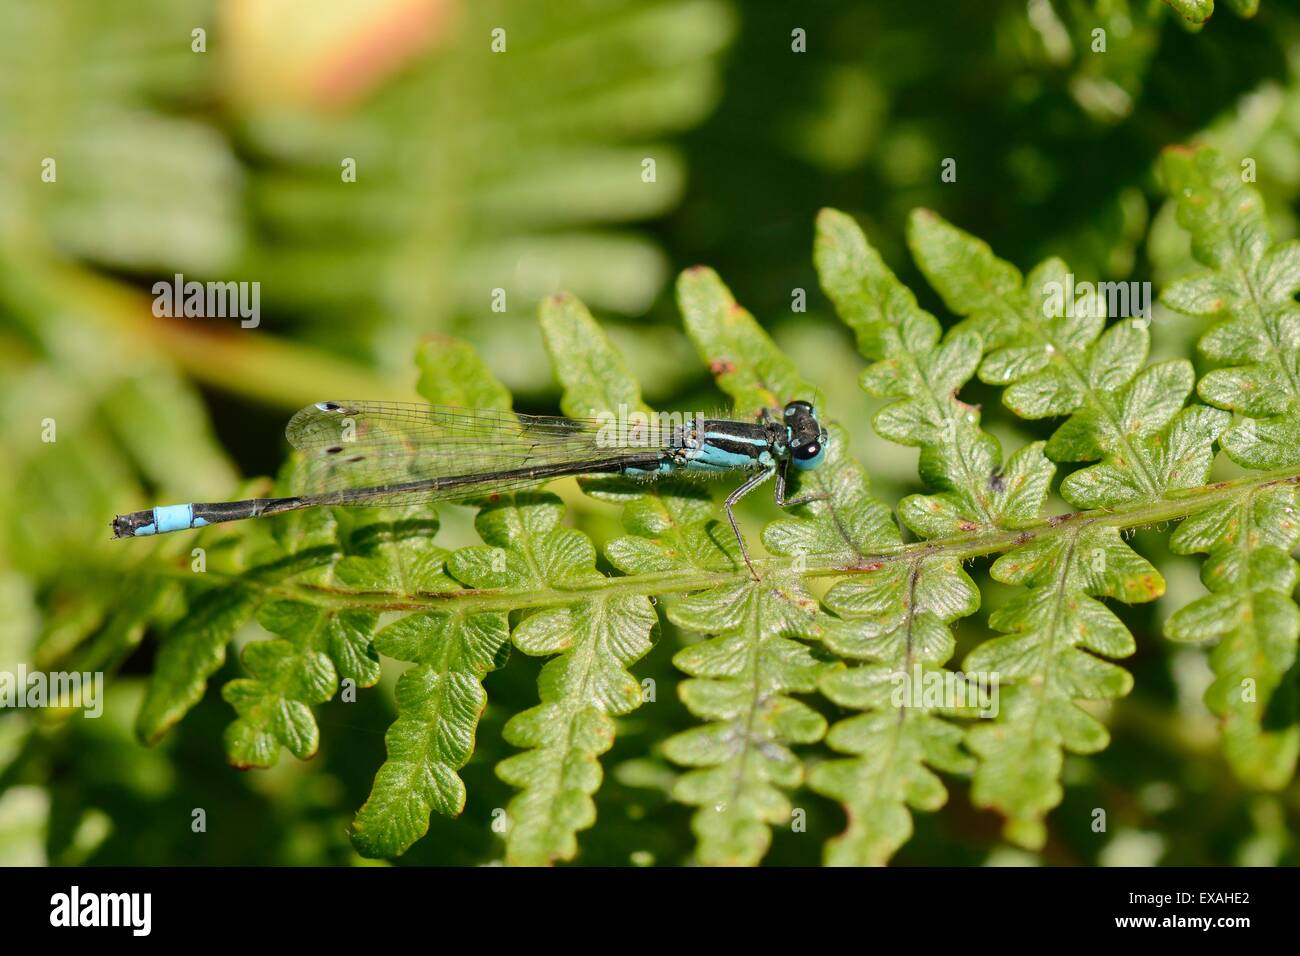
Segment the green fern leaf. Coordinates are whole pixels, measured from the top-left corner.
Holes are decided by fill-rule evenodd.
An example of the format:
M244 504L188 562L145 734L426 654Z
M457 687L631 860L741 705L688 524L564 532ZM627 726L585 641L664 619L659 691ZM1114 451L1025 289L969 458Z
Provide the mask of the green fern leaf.
M1300 242L1274 243L1259 194L1230 170L1213 150L1170 150L1163 155L1161 167L1171 193L1177 197L1179 222L1191 233L1193 255L1210 270L1172 282L1161 297L1169 307L1212 323L1200 340L1200 351L1217 366L1201 378L1197 392L1210 403L1238 414L1238 421L1221 436L1222 447L1233 460L1247 468L1266 471L1300 462L1300 309L1293 299L1300 286ZM1210 709L1224 720L1225 752L1239 778L1253 785L1276 790L1292 778L1300 749L1300 711L1293 692L1284 689L1284 676L1294 664L1299 627L1293 593L1297 573L1291 554L1297 542L1294 484L1262 487L1185 521L1171 539L1178 553L1208 552L1201 578L1212 593L1173 614L1166 624L1166 635L1180 641L1219 641L1210 658L1217 678L1205 696Z
M971 761L960 749L962 731L931 708L898 700L899 679L922 681L943 669L956 647L949 624L979 608L978 592L956 559L917 557L883 564L869 574L835 584L824 601L840 620L824 634L829 649L862 665L824 674L820 688L835 703L867 712L835 724L827 738L831 748L855 757L818 764L809 780L814 789L843 801L850 822L846 833L827 844L828 863L872 866L884 863L912 834L909 807L933 811L945 804L948 792L930 767L968 773ZM922 449L920 471L939 494L910 496L900 504L900 518L919 535L931 537L1009 526L1036 516L1053 472L1038 446L1027 449L1004 475L998 442L979 428L979 411L957 399L957 391L974 372L983 350L979 336L958 330L941 342L938 322L918 307L848 215L825 209L818 217L815 259L821 284L842 319L854 330L863 355L876 361L862 376L863 387L877 396L898 399L880 411L873 424L883 437ZM892 524L872 542L876 549L902 543Z
M1208 20L1213 14L1215 7L1214 0L1164 0L1167 4L1185 19L1194 24L1201 24Z
M255 614L257 603L256 592L235 585L201 595L191 602L187 616L180 625L162 637L152 676L136 722L137 733L147 742L156 742L202 698L208 679L225 663L227 646L233 636Z
M136 724L143 738L156 740L200 698L207 679L224 661L226 644L255 614L263 628L283 638L251 641L240 655L250 676L230 682L222 693L238 714L225 739L232 764L245 767L273 765L283 745L301 759L315 754L319 734L310 708L332 697L342 678L366 688L379 680L377 651L418 663L398 683L399 716L388 734L389 760L380 770L370 799L358 816L353 835L360 850L372 856L397 855L427 830L430 809L454 815L463 807L464 789L456 773L472 753L474 729L484 704L481 682L506 637L505 614L411 614L380 630L378 612L348 603L349 594L386 593L396 596L453 591L462 585L444 571L447 554L429 543L439 524L430 508L369 510L342 517L325 510L288 515L269 523L275 539L267 543L256 527L245 531L251 541L229 567L207 569L226 586L198 594L181 625L164 638L157 667ZM422 386L429 401L501 402L504 390L484 373L471 349L449 340L421 349ZM309 601L284 598L311 587Z
M1205 483L1213 456L1213 443L1228 423L1222 411L1198 406L1184 407L1195 377L1189 362L1178 360L1143 368L1150 340L1144 322L1124 318L1107 329L1099 301L1064 301L1073 285L1061 260L1046 260L1022 281L1017 270L994 255L988 246L925 211L910 220L909 243L920 267L953 311L967 317L961 327L979 331L989 348L978 373L986 383L1006 386L1003 402L1023 419L1070 415L1047 443L1046 454L1057 461L1102 461L1068 475L1060 487L1065 499L1079 508L1111 508L1136 501L1149 502ZM1165 588L1157 571L1125 545L1113 529L1080 528L1046 544L1031 544L1002 556L991 571L995 579L1031 589L992 617L990 625L1009 634L978 647L963 663L966 670L995 672L1012 685L1003 692L1003 710L997 721L971 729L967 743L979 758L971 796L977 805L996 807L1008 816L1008 837L1029 847L1041 846L1045 836L1041 818L1062 799L1058 780L1064 750L1086 754L1106 746L1105 728L1072 701L1124 696L1132 684L1127 673L1093 655L1124 658L1134 651L1128 631L1093 597L1106 596L1129 602L1154 600Z
M275 602L265 605L258 614L259 624L270 633L285 634L287 639L249 643L240 658L252 678L232 680L223 687L223 697L240 716L227 730L226 741L232 762L240 767L269 766L275 762L281 745L303 760L315 755L318 745L318 730L310 707L332 698L339 678L326 649L360 639L367 645L378 615L362 611L337 614L294 602Z
M376 652L415 664L401 675L395 693L398 715L385 736L387 759L376 775L371 793L351 825L354 844L367 857L397 856L427 832L431 811L454 817L464 809L466 789L458 774L473 752L477 723L488 702L482 683L510 636L506 612L456 607L454 600L449 610L406 615L374 634L373 643ZM463 585L448 569L452 555L429 544L438 524L427 517L422 521L394 526L378 549L343 559L338 569L348 585L364 591L384 578L386 568L367 566L393 557L406 574L401 593L454 593ZM424 343L417 356L420 392L432 403L508 410L511 397L466 343L440 336Z
M1170 542L1177 553L1207 552L1209 556L1202 570L1202 579L1212 593L1180 609L1166 621L1165 634L1176 641L1218 642L1209 660L1217 678L1205 694L1208 707L1223 718L1224 751L1236 774L1245 781L1261 788L1280 789L1292 779L1300 750L1300 715L1294 691L1283 687L1285 676L1295 663L1300 614L1292 597L1297 581L1297 566L1291 555L1300 539L1294 485L1262 489L1183 521Z
M1214 322L1198 343L1203 354L1218 366L1198 383L1198 394L1208 403L1244 416L1223 436L1222 445L1229 456L1243 467L1262 470L1281 468L1300 462L1300 308L1293 299L1300 288L1300 239L1274 245L1259 193L1228 168L1213 150L1167 150L1161 166L1171 192L1178 200L1178 219L1191 235L1194 256L1210 270L1175 281L1164 290L1161 301L1177 311Z
M814 743L824 735L827 723L819 713L789 694L814 691L821 666L798 638L816 638L816 601L802 589L783 583L779 586L744 583L714 589L675 602L668 610L669 620L685 631L715 635L675 654L674 664L692 677L679 685L679 694L691 712L712 722L669 738L663 748L670 759L692 769L677 781L673 792L676 799L699 808L692 819L700 862L712 865L753 865L764 855L772 839L768 827L791 824L793 807L785 792L803 782L803 766L789 745Z
M983 354L983 339L973 328L955 329L941 340L939 322L918 307L912 294L897 280L849 217L828 209L819 216L815 255L822 285L844 321L853 328L864 356L877 361L862 376L862 386L875 396L898 399L880 411L873 424L883 438L922 449L919 466L922 479L941 493L911 496L900 503L900 517L917 535L932 537L1019 526L1038 519L1054 470L1042 453L1041 443L1028 446L1004 464L999 442L979 427L979 410L957 398L957 391L973 376Z
M507 860L532 865L576 856L576 832L595 823L595 807L591 798L603 778L597 758L613 745L615 716L630 712L642 704L641 686L626 668L648 652L657 618L647 597L608 594L538 611L523 620L511 634L514 645L529 656L555 656L544 667L538 684L542 703L511 718L505 729L506 741L529 750L499 763L496 774L521 790L508 807ZM514 495L481 511L476 526L486 544L454 552L449 566L457 578L475 587L562 591L604 580L595 569L596 551L584 534L558 526L563 506L551 495ZM495 571L494 552L505 551L504 570Z
M508 719L503 737L522 751L499 762L497 776L519 790L506 809L506 862L541 865L577 856L579 832L595 823L595 797L620 718L642 706L643 689L629 669L652 649L659 623L652 595L686 643L674 655L681 701L701 723L660 743L664 757L688 769L671 785L674 798L695 808L696 859L705 864L756 864L797 813L792 793L803 784L844 804L848 827L824 847L829 864L884 864L911 837L914 811L934 812L948 800L941 774L972 774L972 802L1002 812L1009 840L1041 847L1047 814L1061 801L1064 757L1106 747L1108 730L1088 703L1125 696L1133 680L1115 661L1134 653L1133 637L1104 601L1144 602L1163 593L1161 575L1121 538L1123 529L1186 516L1172 547L1209 553L1204 576L1211 593L1170 617L1171 638L1218 641L1209 706L1224 717L1227 755L1244 780L1276 788L1292 774L1300 739L1286 685L1300 620L1294 601L1295 474L1280 471L1207 486L1210 465L1233 412L1286 420L1291 404L1259 404L1240 375L1201 389L1226 407L1189 404L1195 373L1183 359L1149 365L1146 323L1121 318L1108 328L1094 301L1063 302L1068 266L1050 259L1024 277L982 243L927 212L913 216L909 240L918 263L962 322L945 333L892 273L851 218L827 209L819 216L815 256L820 282L870 362L860 384L887 403L873 420L880 436L918 450L923 491L900 501L897 519L876 497L836 423L822 468L791 474L788 494L817 496L762 529L761 581L752 580L712 499L700 483L582 479L586 494L621 505L623 530L604 550L616 574L601 572L592 540L562 524L564 505L554 493L520 492L481 501L474 525L483 543L448 551L431 542L439 524L432 508L295 512L212 538L216 574L151 590L162 615L167 593L183 592L189 610L165 637L138 726L154 739L195 703L233 636L253 621L271 636L244 645L242 676L223 690L238 715L226 735L232 763L268 767L284 748L304 759L318 749L314 711L345 680L365 687L379 681L378 655L411 662L396 688L397 717L386 734L387 757L353 826L354 845L367 856L398 856L427 831L431 813L460 814L467 798L460 772L470 758L486 700L483 682L510 645L543 658L536 705ZM683 273L677 291L689 338L740 417L751 417L816 392L708 268ZM614 415L633 427L653 416L621 355L578 299L562 294L542 304L541 329L569 416ZM435 338L420 347L421 391L430 402L510 409L512 398L465 343ZM1004 388L1003 402L1022 418L1063 418L1047 442L1030 442L1009 455L981 425L981 409L960 399L973 375ZM954 673L954 623L978 610L980 597L962 562L997 554L990 576L1016 590L988 619L997 636L977 644ZM1213 357L1261 365L1275 334L1287 341L1289 293L1261 299L1273 320L1251 324L1215 305L1209 338L1230 326L1237 351ZM1000 698L898 698L906 682L972 688L996 679ZM1078 463L1059 485L1074 514L1044 513L1057 463ZM1254 237L1253 226L1191 218L1209 237ZM1212 274L1185 282L1231 286L1230 258L1207 253ZM799 695L817 693L853 713L833 725ZM1214 183L1186 192L1197 211L1222 200ZM806 766L799 749L824 740L838 756ZM1283 256L1271 275L1290 283Z
M971 728L966 743L978 758L971 796L976 805L997 808L1007 816L1006 836L1025 846L1038 849L1045 840L1044 815L1062 800L1059 778L1065 750L1086 755L1102 749L1110 742L1105 726L1074 703L1078 699L1099 700L1125 696L1133 684L1127 671L1100 658L1128 657L1136 647L1130 634L1114 614L1093 597L1106 596L1129 602L1153 600L1163 591L1163 583L1154 568L1126 545L1114 529L1085 529L1066 537L1014 550L994 563L991 573L997 581L1030 589L991 615L989 625L1007 634L978 646L962 663L967 672L997 673L1002 690L998 718Z
M1215 0L1164 0L1165 3L1191 24L1200 25L1208 21L1215 11ZM1222 0L1232 12L1242 18L1253 18L1258 12L1260 0Z
M815 640L820 633L818 603L795 575L770 574L760 583L746 579L674 601L667 610L668 619L684 631L710 636L676 653L673 664L691 676L679 686L679 695L690 711L710 723L668 738L663 748L672 761L693 768L676 782L673 793L678 800L698 807L691 824L698 840L697 857L706 864L750 865L759 861L771 843L770 826L790 825L794 808L785 792L801 785L805 771L790 745L814 743L824 735L827 723L817 711L789 695L815 691L818 674L824 669L801 640ZM737 416L750 417L797 397L812 398L812 390L710 269L696 268L683 273L678 284L678 300L689 335L722 389L732 398ZM802 536L785 525L763 540L773 550L823 542L839 553L845 545L843 536ZM837 457L815 480L835 482ZM835 505L829 501L810 506L814 513L826 512Z
M705 487L696 482L663 480L648 484L616 479L583 479L583 489L595 497L624 504L623 523L629 534L606 545L606 556L623 573L690 571L717 571L740 568L739 557L726 531L719 535L714 504ZM559 295L544 301L540 310L542 333L554 372L563 389L562 410L574 418L623 415L628 425L671 423L671 419L662 419L642 400L641 391L623 359L581 301L570 295Z
M427 832L431 811L451 816L462 812L466 798L465 787L457 772L468 760L473 750L478 721L487 703L481 680L496 664L498 653L509 639L506 615L490 612L453 611L440 613L412 614L384 628L374 637L374 649L387 656L416 664L400 676L395 692L398 716L385 735L387 759L376 774L371 793L352 822L353 842L366 857L397 856Z
M718 0L674 0L649 6L624 0L604 4L596 17L588 10L507 2L467 5L440 43L373 90L340 124L311 107L271 112L260 103L236 102L246 134L266 158L250 183L269 222L286 227L281 241L257 250L259 266L273 277L265 284L299 313L318 317L301 331L310 336L333 327L331 338L369 347L386 337L357 331L463 330L490 357L518 356L521 341L537 347L536 327L523 317L558 284L605 308L636 315L650 304L668 276L667 258L647 236L618 232L616 224L660 216L677 204L685 185L685 161L664 136L694 126L712 107L719 62L736 29L734 12ZM544 366L510 359L500 371L515 388L537 391L548 387ZM511 308L494 323L475 321L487 289L507 294ZM355 156L363 169L360 190L338 190L338 156ZM508 56L463 41L508 25ZM343 237L334 225L366 223L377 213L399 226L390 230L349 229ZM642 161L655 161L653 182L641 182ZM474 229L466 229L462 212L472 210ZM332 277L329 295L318 280L323 273ZM478 82L485 67L493 82Z

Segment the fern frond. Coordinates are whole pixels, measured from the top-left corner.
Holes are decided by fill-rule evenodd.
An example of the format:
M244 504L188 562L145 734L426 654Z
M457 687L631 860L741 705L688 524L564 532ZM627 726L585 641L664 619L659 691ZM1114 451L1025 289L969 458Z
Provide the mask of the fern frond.
M917 558L833 586L823 601L839 618L824 629L825 646L840 656L865 663L824 673L819 686L834 703L866 713L839 721L831 728L826 741L832 749L854 757L818 763L809 777L812 788L844 803L848 817L847 832L827 843L826 861L836 865L883 865L910 837L913 829L908 807L932 812L946 803L947 791L931 768L968 774L972 761L960 748L962 729L946 720L939 708L899 703L900 678L920 686L947 663L955 648L950 623L978 610L978 593L956 558Z
M1164 0L1172 9L1185 19L1194 24L1201 24L1208 20L1214 12L1215 6L1214 0Z
M348 645L358 641L367 652L378 616L368 611L344 612L327 611L304 604L277 601L264 605L258 613L258 623L270 633L285 635L282 640L259 640L247 644L240 658L250 677L233 680L224 686L222 696L240 716L227 728L226 745L232 763L238 767L270 766L276 762L281 745L303 760L316 754L319 732L311 708L332 698L340 680L329 651L337 651L354 658ZM378 677L378 663L373 661L372 684Z
M385 735L387 758L377 773L370 794L351 826L355 846L367 856L397 856L427 831L431 809L450 816L462 812L466 792L457 772L472 754L476 725L487 701L481 683L509 635L505 613L475 613L454 608L444 612L406 615L377 629L371 624L371 651L415 664L401 674L395 692L397 716ZM430 545L429 538L438 528L428 509L418 508L392 519L376 521L353 531L349 542L355 550L334 566L335 582L360 591L387 590L406 595L428 592L455 592L462 582L447 571L452 554ZM379 679L366 668L365 630L358 626L352 633L351 658L362 662L361 674L351 676L361 688ZM338 665L343 657L337 650L329 655Z
M1220 439L1224 451L1241 466L1262 471L1300 463L1300 309L1293 298L1300 287L1300 241L1274 244L1261 198L1210 149L1170 150L1163 155L1161 167L1171 194L1177 198L1179 223L1191 234L1193 255L1210 270L1178 280L1166 287L1161 300L1171 308L1212 323L1199 342L1200 351L1216 366L1201 377L1197 391L1204 400L1239 416ZM1293 777L1300 748L1300 706L1282 682L1295 661L1300 614L1292 597L1297 571L1291 556L1298 539L1294 485L1262 489L1186 520L1173 536L1172 548L1179 553L1207 552L1201 578L1212 593L1171 615L1165 633L1174 640L1219 641L1210 658L1216 679L1205 695L1208 707L1224 721L1225 752L1238 777L1254 786L1277 789Z
M691 677L679 686L679 695L690 711L710 723L668 738L663 747L669 759L693 769L677 780L673 793L678 800L699 807L692 820L699 861L709 864L754 864L764 855L771 841L770 826L791 824L793 808L786 792L803 783L803 764L789 747L816 742L825 734L826 722L818 712L789 695L814 691L823 666L800 639L815 640L820 633L818 604L796 575L779 575L757 582L744 579L671 602L666 612L670 621L686 632L709 636L675 654L672 662ZM812 397L812 390L711 270L698 268L684 272L678 283L678 298L688 334L721 388L732 398L736 415L751 417L797 396ZM796 543L788 532L763 539L774 551ZM819 512L834 507L829 501L814 506ZM843 551L843 537L833 547Z
M1164 2L1188 22L1198 26L1203 24L1211 18L1216 8L1215 0L1164 0ZM1251 18L1258 12L1260 0L1222 0L1238 17Z
M849 819L848 831L827 845L827 862L842 864L881 864L911 836L909 806L932 811L946 803L946 789L926 764L954 772L968 772L970 759L960 751L961 729L943 718L938 708L899 704L899 681L921 681L944 668L956 646L949 624L978 610L979 594L957 559L919 556L834 585L824 602L841 619L824 635L827 646L841 656L866 663L824 675L821 690L838 704L868 712L835 724L827 740L832 748L856 758L823 763L813 771L812 787L844 802ZM935 537L1015 526L1037 516L1053 472L1037 445L1024 449L1004 471L999 443L979 427L979 410L959 400L956 392L973 374L983 351L976 332L958 329L941 340L939 325L894 276L854 222L842 213L824 209L818 218L815 256L820 282L841 318L854 330L863 356L876 361L862 376L863 387L877 396L898 399L877 414L874 426L884 438L921 448L920 471L937 494L908 496L898 507L903 522L920 536ZM891 524L891 535L877 535L874 546L902 542Z
M1292 595L1298 580L1296 562L1290 557L1300 539L1295 486L1289 485L1248 493L1236 501L1186 519L1174 534L1170 545L1176 553L1208 553L1201 580L1212 591L1171 615L1165 626L1166 636L1177 641L1218 642L1209 659L1216 678L1206 693L1206 705L1223 719L1224 751L1236 774L1247 783L1266 789L1280 789L1293 778L1300 747L1300 714L1293 688L1284 688L1284 678L1295 663L1300 614Z
M342 121L311 108L271 113L259 103L237 103L248 139L265 158L251 184L270 230L281 238L257 250L259 267L294 313L315 316L304 333L367 348L380 338L357 329L463 331L490 355L510 355L523 339L536 347L536 328L526 316L558 284L605 308L635 314L650 304L669 273L659 246L645 236L618 232L615 224L662 215L680 199L686 178L681 154L663 139L696 124L713 106L719 59L736 29L734 13L718 0L679 0L647 6L622 0L601 5L598 16L585 9L506 2L467 5L461 15L444 23L442 41L377 88ZM513 386L539 390L549 386L544 366L512 360L502 371ZM497 287L509 297L511 309L491 323L473 320ZM253 56L277 56L270 36L240 36ZM509 47L504 56L473 40L500 28ZM339 186L341 156L357 159L357 186ZM645 159L656 162L653 182L640 181ZM381 229L354 228L378 220L395 225ZM338 54L323 46L313 63ZM260 89L256 76L248 76L249 90ZM330 275L328 295L318 279Z
M910 221L909 242L919 265L949 307L984 337L988 351L978 370L984 382L1005 386L1004 403L1023 419L1070 416L1046 444L1046 455L1057 461L1102 461L1071 473L1061 484L1061 495L1079 508L1111 508L1134 502L1150 502L1205 483L1213 456L1213 443L1228 422L1221 411L1196 405L1184 409L1195 375L1190 363L1179 359L1142 368L1150 345L1145 321L1122 319L1107 329L1100 300L1066 301L1073 286L1066 264L1052 258L1024 278L985 245L931 213L918 212ZM966 657L965 669L998 673L1009 686L997 721L971 729L967 742L979 758L972 794L977 805L997 807L1008 816L1008 836L1026 846L1039 847L1045 838L1042 816L1062 799L1058 777L1065 750L1088 754L1104 747L1109 737L1102 725L1075 705L1074 700L1122 697L1132 685L1128 673L1100 659L1129 656L1135 647L1126 629L1094 596L1109 596L1129 603L1156 599L1165 589L1159 573L1110 530L1069 532L1047 544L1032 544L1003 556L991 569L995 579L1031 589L992 616L989 624L1009 635L986 643Z
M862 376L863 389L879 397L898 399L878 413L873 424L883 438L922 449L919 465L921 478L940 494L911 496L899 504L900 517L911 530L926 538L999 528L1013 528L1038 518L1055 468L1043 456L1041 442L1029 445L1004 464L999 442L980 428L979 409L960 400L956 393L973 376L983 354L983 339L974 327L955 329L941 339L939 323L918 306L912 294L899 282L849 217L826 209L819 215L815 257L822 285L843 320L854 330L863 356L876 361Z
M1172 195L1178 200L1178 221L1191 234L1193 256L1209 270L1170 283L1160 298L1173 310L1214 322L1198 342L1201 352L1218 367L1202 376L1196 391L1208 403L1244 417L1223 435L1222 447L1241 466L1259 471L1284 467L1300 462L1300 308L1293 297L1300 288L1300 239L1274 244L1259 193L1226 167L1214 151L1203 149L1190 152L1170 149L1163 155L1161 167Z
M380 857L399 855L428 831L431 811L451 816L461 813L466 799L465 786L458 773L473 752L478 721L487 703L482 681L510 637L505 613L450 610L446 612L408 615L375 634L373 646L381 654L416 664L401 675L395 690L397 717L385 735L387 758L378 770L368 799L358 811L351 830L354 843L365 856Z
M738 569L740 561L728 532L719 535L716 510L707 489L695 482L666 479L649 484L616 479L585 479L582 488L595 497L624 504L623 523L629 534L608 543L605 556L623 573ZM578 418L622 414L628 422L655 421L656 412L643 401L640 389L622 357L584 305L570 294L545 299L539 312L542 333L556 378L563 388L561 405L566 414Z
M430 541L439 526L433 509L300 512L273 518L214 541L214 573L161 575L187 595L188 612L165 637L139 729L153 739L197 701L233 635L254 619L271 637L244 645L245 675L224 688L238 715L226 737L232 761L247 767L273 764L282 746L305 758L318 747L313 709L343 680L375 684L380 654L412 663L399 680L386 760L353 826L354 845L367 856L397 856L428 830L430 813L459 814L467 796L459 773L471 756L485 703L484 678L503 658L508 641L525 654L544 657L536 705L509 718L503 736L522 751L499 762L497 776L519 789L506 810L506 861L533 865L575 858L621 718L647 699L630 668L652 649L658 626L653 597L687 643L674 654L680 700L701 723L660 743L664 757L688 769L671 785L674 798L694 807L695 857L705 864L756 864L770 847L773 829L798 820L792 793L803 784L844 804L849 825L824 848L830 864L883 864L910 838L914 811L936 811L948 798L940 773L973 774L972 802L1003 813L1008 838L1032 848L1044 843L1046 814L1060 802L1064 755L1101 750L1109 733L1086 703L1123 697L1133 680L1115 661L1134 653L1133 637L1103 600L1142 603L1163 593L1161 575L1120 536L1125 529L1184 518L1173 548L1210 553L1204 577L1212 592L1169 619L1174 639L1219 639L1209 704L1225 718L1228 756L1245 780L1276 787L1289 778L1300 742L1294 723L1279 725L1300 617L1293 600L1297 465L1207 485L1214 449L1233 411L1259 408L1215 390L1228 409L1189 404L1194 369L1184 360L1147 365L1146 323L1121 318L1107 329L1094 301L1044 306L1068 284L1066 264L1051 259L1024 277L982 243L927 212L914 216L910 239L917 261L961 322L944 335L847 216L827 210L819 218L815 257L821 283L870 363L860 384L887 402L873 422L882 437L919 449L924 492L903 498L895 515L875 497L838 424L820 469L791 473L789 494L818 496L763 528L759 582L748 576L733 537L703 484L584 478L585 493L621 505L624 532L606 545L607 573L587 535L563 526L564 505L553 493L512 493L481 502L474 525L483 543L448 551ZM689 338L741 418L816 392L708 268L682 274L677 291ZM542 304L541 328L568 415L653 416L625 362L579 300L564 294ZM438 338L420 348L421 391L431 402L510 409L511 397L466 344ZM1023 418L1063 417L1047 442L1029 442L1008 457L961 394L974 375L1004 388L1004 403ZM978 610L980 597L963 563L994 555L991 577L1018 590L989 616L997 636L976 645L954 673L954 623ZM1242 338L1287 334L1290 310L1280 293L1267 301L1277 321L1226 321ZM998 698L928 696L930 681L996 687ZM1080 464L1059 485L1072 514L1045 513L1056 462ZM800 695L814 693L856 713L833 724ZM824 740L839 755L806 768L800 749ZM1257 364L1269 349L1256 343L1237 352ZM1227 226L1221 235L1250 238L1251 228ZM1258 697L1234 696L1246 679Z
M529 656L555 655L544 667L539 680L540 704L511 718L504 731L506 742L529 749L498 764L497 776L522 790L508 805L507 859L513 863L538 864L576 856L576 832L595 823L594 794L603 778L597 758L614 744L614 716L630 712L642 704L641 686L625 668L648 652L657 618L647 597L598 595L526 616L511 634L514 645ZM564 508L552 495L514 495L481 511L475 524L486 544L457 551L450 560L454 575L474 586L564 590L585 580L594 583L603 577L595 570L596 550L584 534L558 526ZM504 571L494 571L494 552L505 551Z

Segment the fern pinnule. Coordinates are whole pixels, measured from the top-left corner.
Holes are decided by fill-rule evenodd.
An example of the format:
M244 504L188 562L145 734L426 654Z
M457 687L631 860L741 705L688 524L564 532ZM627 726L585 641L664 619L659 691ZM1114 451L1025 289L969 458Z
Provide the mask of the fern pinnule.
M1260 196L1211 149L1196 150L1170 149L1162 156L1161 171L1177 204L1179 221L1190 234L1193 254L1208 270L1171 282L1161 299L1170 308L1208 323L1198 349L1215 366L1201 377L1196 390L1204 400L1237 416L1219 440L1225 453L1242 467L1266 472L1300 463L1300 309L1294 298L1300 287L1300 240L1274 244ZM1294 483L1257 488L1182 523L1170 542L1176 553L1208 553L1201 577L1211 593L1174 613L1166 623L1166 634L1177 641L1218 642L1209 660L1217 678L1206 692L1207 705L1224 721L1225 753L1238 776L1256 786L1277 790L1293 777L1300 750L1300 706L1283 682L1295 663L1300 614L1292 596L1298 575L1292 555L1300 532Z

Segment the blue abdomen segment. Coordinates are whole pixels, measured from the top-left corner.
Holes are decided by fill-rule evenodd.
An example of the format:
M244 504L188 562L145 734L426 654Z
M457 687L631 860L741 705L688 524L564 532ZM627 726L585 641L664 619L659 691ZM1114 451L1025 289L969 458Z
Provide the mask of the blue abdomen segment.
M256 517L265 513L277 513L303 506L301 498L281 498L277 499L251 499L240 501L216 503L197 503L163 506L116 516L112 521L113 537L120 538L147 536L191 529L198 529L213 524Z
M153 522L137 528L133 533L136 537L202 527L208 523L204 518L194 516L192 503L183 505L161 506L153 508Z

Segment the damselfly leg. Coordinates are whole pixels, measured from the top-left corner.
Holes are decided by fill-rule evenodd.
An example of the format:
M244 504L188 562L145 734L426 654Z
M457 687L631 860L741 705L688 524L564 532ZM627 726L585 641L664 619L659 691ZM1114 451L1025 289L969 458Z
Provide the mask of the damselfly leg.
M756 581L761 580L750 558L745 540L734 514L734 506L745 496L772 477L776 477L775 501L779 508L789 508L829 498L829 493L822 492L805 495L789 499L785 498L786 478L785 467L783 465L763 470L753 475L727 497L724 507L729 522L735 535L743 558L752 578Z
M790 499L785 499L786 479L786 467L782 466L778 471L776 477L775 500L778 507L789 508L821 500L825 500L830 497L829 492L817 492Z
M750 559L744 537L740 529L734 514L733 508L743 497L773 476L775 470L770 468L756 473L737 488L726 498L724 508L729 522L736 536L743 559L752 577L756 582L760 579Z

